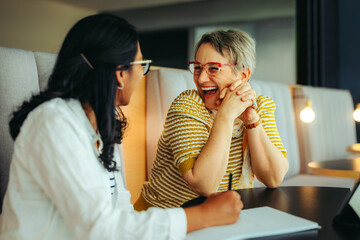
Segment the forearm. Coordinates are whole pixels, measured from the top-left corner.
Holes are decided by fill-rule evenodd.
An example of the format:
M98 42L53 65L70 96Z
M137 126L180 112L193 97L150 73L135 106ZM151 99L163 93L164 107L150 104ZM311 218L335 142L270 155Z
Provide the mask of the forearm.
M211 132L207 141L196 160L193 169L192 169L185 173L184 178L185 180L193 190L201 195L208 195L215 192L223 177L226 171L230 149L233 121L225 116L218 114L214 122Z
M273 188L278 186L282 181L285 175L288 170L288 161L279 149L271 142L264 129L262 125L260 125L255 128L246 130L248 137L248 147L250 152L251 158L251 162L253 171L257 178L267 186Z
M206 215L205 217L206 212L202 209L202 205L199 205L199 206L187 208L184 209L186 214L187 220L187 233L194 231L211 226L206 220Z

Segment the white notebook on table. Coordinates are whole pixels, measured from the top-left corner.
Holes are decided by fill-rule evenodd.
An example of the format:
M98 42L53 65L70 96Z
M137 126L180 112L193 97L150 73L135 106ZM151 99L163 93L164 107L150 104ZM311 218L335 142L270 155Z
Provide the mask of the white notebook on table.
M261 207L242 210L239 218L237 222L230 225L216 226L200 230L187 234L187 240L194 240L199 239L216 240L221 239L225 240L253 238L284 234L314 229L318 229L321 227L318 223L299 217L287 213L270 207Z

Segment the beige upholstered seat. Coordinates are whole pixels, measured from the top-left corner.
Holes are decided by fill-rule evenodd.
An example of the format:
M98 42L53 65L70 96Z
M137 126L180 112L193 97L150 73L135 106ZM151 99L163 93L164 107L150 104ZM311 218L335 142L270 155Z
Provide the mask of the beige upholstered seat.
M301 172L308 173L309 171L307 164L312 161L319 161L334 160L343 158L352 157L351 153L346 152L346 147L356 143L356 132L355 123L352 116L354 110L352 98L349 90L332 89L320 87L302 86L296 86L293 88L294 102L294 109L296 117L297 132L301 159ZM313 109L316 114L314 122L308 124L301 121L299 117L300 111L304 108L307 99L311 100Z
M39 92L45 85L46 80L50 73L55 61L55 54L45 53L36 53L24 50L0 47L0 120L0 201L2 207L2 200L6 190L9 174L9 168L13 150L13 141L10 135L8 123L12 112L25 100L30 98L32 94Z
M149 176L153 162L155 159L157 148L157 143L162 131L167 112L173 100L177 97L179 93L188 89L195 89L196 87L193 81L191 73L188 71L173 69L161 68L155 71L154 68L148 73L146 81L146 152L147 176Z

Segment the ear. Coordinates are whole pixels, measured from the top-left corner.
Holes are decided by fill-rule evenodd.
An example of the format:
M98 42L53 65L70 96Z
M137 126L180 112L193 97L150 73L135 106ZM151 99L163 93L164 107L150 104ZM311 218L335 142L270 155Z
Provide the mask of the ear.
M249 80L251 73L252 72L248 69L249 70L242 70L240 74L241 74L241 79L243 82L247 82Z
M124 86L125 80L126 71L122 70L116 70L115 73L116 79L118 83L119 86Z

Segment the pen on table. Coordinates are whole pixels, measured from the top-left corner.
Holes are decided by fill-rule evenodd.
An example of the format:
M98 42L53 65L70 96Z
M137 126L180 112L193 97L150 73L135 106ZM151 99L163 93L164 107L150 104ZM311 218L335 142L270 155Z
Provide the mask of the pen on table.
M228 190L231 190L232 186L232 173L230 173L229 176L229 181Z

